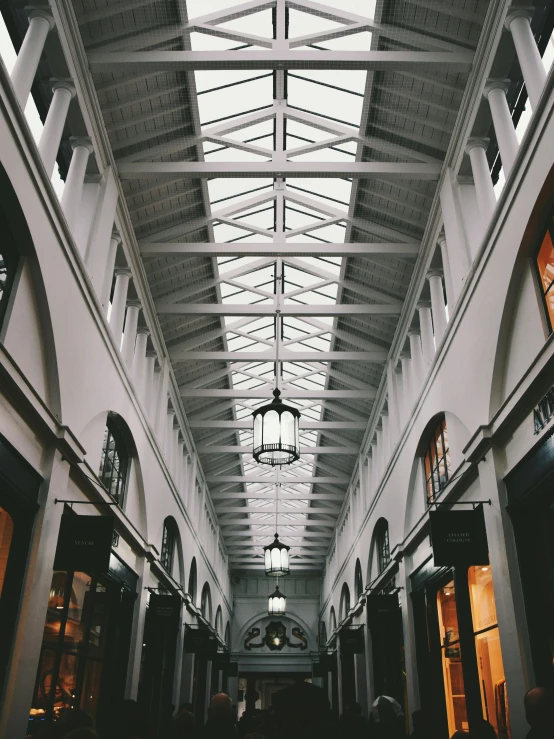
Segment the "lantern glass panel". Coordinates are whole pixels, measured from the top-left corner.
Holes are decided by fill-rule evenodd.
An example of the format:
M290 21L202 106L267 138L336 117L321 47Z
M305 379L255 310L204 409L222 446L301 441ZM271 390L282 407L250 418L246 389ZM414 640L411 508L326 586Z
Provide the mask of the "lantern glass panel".
M262 443L262 439L263 419L262 414L255 416L254 420L253 435L253 448L256 449L260 447Z
M282 570L281 556L282 550L276 547L271 550L271 569L280 573Z
M272 410L264 414L263 419L263 445L274 444L279 444L280 438L280 419L279 415L276 411Z
M281 552L281 566L283 571L288 571L289 569L289 554L287 549L282 549Z
M281 440L283 445L290 447L295 447L295 419L292 413L286 411L281 414Z
M266 572L271 570L271 551L268 549L266 549L264 555L265 564L265 568Z

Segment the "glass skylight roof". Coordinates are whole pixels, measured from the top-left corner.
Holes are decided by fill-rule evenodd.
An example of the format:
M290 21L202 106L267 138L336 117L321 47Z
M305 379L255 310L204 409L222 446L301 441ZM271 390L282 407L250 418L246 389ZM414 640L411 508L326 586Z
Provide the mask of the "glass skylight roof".
M366 72L336 71L262 72L248 71L195 72L202 132L210 134L203 146L205 161L297 161L354 162L359 144L349 138L359 133L366 80ZM293 243L345 243L352 182L344 178L263 179L219 178L207 182L213 219L213 234L216 242ZM307 305L333 305L340 296L341 259L308 257L274 258L230 257L217 258L221 299L224 305ZM246 483L245 490L260 497L245 500L249 508L260 508L260 513L249 513L253 541L262 543L275 528L275 484L279 483L279 534L292 544L301 542L309 514L319 513L310 503L311 484L289 484L292 478L315 475L316 457L308 450L318 445L318 431L312 428L301 428L301 459L278 472L256 465L250 452L241 455L242 474L256 476L256 482ZM244 389L246 398L233 401L233 415L237 420L250 418L253 409L270 400L276 377L275 361L241 362L241 351L270 354L275 351L276 318L224 318L226 349L236 353L237 363L231 363L231 381L233 389ZM243 17L236 18L191 34L192 51L243 49L245 53L271 47L274 31L271 8ZM370 49L371 33L366 31L345 37L324 39L326 33L346 27L337 21L291 8L288 12L288 37L297 50ZM328 379L328 362L291 361L279 362L280 386L284 399L301 410L303 421L320 421L323 411L322 401L287 397L292 390L323 391ZM292 353L332 350L334 318L284 317L282 325L281 352ZM226 0L188 0L187 5L190 22L233 5ZM360 0L341 0L340 12L361 13ZM238 429L238 445L252 448L252 429ZM317 44L300 45L303 37L324 34ZM252 388L265 391L266 398L247 399ZM363 4L363 14L372 18L374 2ZM222 32L232 32L231 37L221 37Z

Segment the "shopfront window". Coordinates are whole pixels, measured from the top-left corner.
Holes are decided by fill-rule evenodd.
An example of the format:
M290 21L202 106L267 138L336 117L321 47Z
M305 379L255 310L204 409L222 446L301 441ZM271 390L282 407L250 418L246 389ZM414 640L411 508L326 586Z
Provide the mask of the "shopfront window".
M432 503L440 492L445 488L450 478L450 457L448 439L448 434L445 420L443 419L434 430L432 434L424 456L425 475L426 481L427 498L429 503Z
M31 716L35 719L41 716L56 717L65 709L80 708L94 717L97 711L102 666L106 651L107 629L110 611L106 587L95 578L81 572L58 572L53 573L39 666Z
M13 535L13 520L7 511L0 507L0 596L1 598L8 561Z
M490 567L470 567L468 574L476 652L477 656L483 713L484 717L493 725L499 739L508 739L509 733L507 696L499 634L491 569Z
M442 664L446 701L449 737L456 731L468 731L469 727L468 723L464 682L462 667L462 657L456 605L456 593L453 579L443 587L438 590L437 599L440 637L441 641Z
M554 221L551 217L543 237L542 242L536 260L536 264L541 287L542 294L551 332L554 326Z

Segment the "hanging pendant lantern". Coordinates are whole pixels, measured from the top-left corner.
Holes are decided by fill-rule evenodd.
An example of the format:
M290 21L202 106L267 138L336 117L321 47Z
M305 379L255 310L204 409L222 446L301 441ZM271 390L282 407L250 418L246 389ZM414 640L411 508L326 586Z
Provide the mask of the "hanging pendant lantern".
M267 576L274 577L286 576L290 574L289 561L289 553L290 547L280 542L277 533L275 533L275 539L271 544L264 547L265 571Z
M275 592L270 595L268 601L268 615L273 616L282 616L286 614L286 599L285 595L280 592L277 585Z
M274 398L271 402L258 408L252 413L253 419L253 456L257 462L273 466L286 465L298 460L300 456L299 445L299 423L300 413L296 408L284 404L280 397L280 390L276 388L273 392Z

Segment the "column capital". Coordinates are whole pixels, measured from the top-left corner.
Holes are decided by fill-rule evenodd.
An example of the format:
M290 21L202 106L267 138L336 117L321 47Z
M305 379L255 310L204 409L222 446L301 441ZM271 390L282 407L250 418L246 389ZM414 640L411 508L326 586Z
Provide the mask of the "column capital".
M53 29L55 25L54 18L48 7L44 6L40 7L39 6L35 7L31 6L25 8L25 11L30 22L31 21L36 18L44 20L49 24L49 31Z
M420 337L420 331L419 329L415 327L411 327L407 332L407 336L409 337L412 336L416 336Z
M140 300L136 299L128 299L126 303L127 307L134 307L140 310L142 306Z
M403 361L407 360L411 360L411 354L407 351L402 351L399 356L400 360Z
M117 242L118 246L122 241L120 232L115 228L113 228L111 235L111 239L115 240Z
M101 184L104 180L104 176L101 174L86 174L84 178L84 183L89 184Z
M170 417L175 416L176 412L174 409L168 409L167 412L167 416Z
M75 86L71 78L52 78L50 80L51 88L54 93L58 90L64 90L70 93L72 99L76 94Z
M465 151L469 154L471 150L478 148L483 149L486 153L489 143L489 139L484 137L472 137L468 139L466 144Z
M419 300L416 304L416 308L418 311L424 309L430 309L431 305L430 301L423 300Z
M486 83L483 92L484 97L488 99L491 92L499 90L505 94L508 92L511 82L509 79L489 79Z
M442 233L438 236L437 240L437 244L439 247L443 247L447 245L447 241L446 237L444 233Z
M434 277L438 277L442 278L443 274L443 270L438 268L428 270L426 277L428 280Z
M386 417L388 418L389 412L388 414L388 409L383 409L380 414L381 418Z
M148 358L154 358L154 360L157 356L157 352L153 349L147 349L145 355Z
M89 154L93 152L93 146L90 137L70 137L69 142L73 150L77 148L85 148L89 153Z
M147 337L150 336L150 330L145 326L139 326L137 329L137 335L143 335Z
M114 272L115 277L124 276L128 276L130 279L132 276L132 272L130 268L126 267L117 267Z
M505 19L505 29L510 30L511 23L515 20L519 18L524 18L530 21L533 16L534 12L534 8L527 6L528 7L518 7L510 8Z

